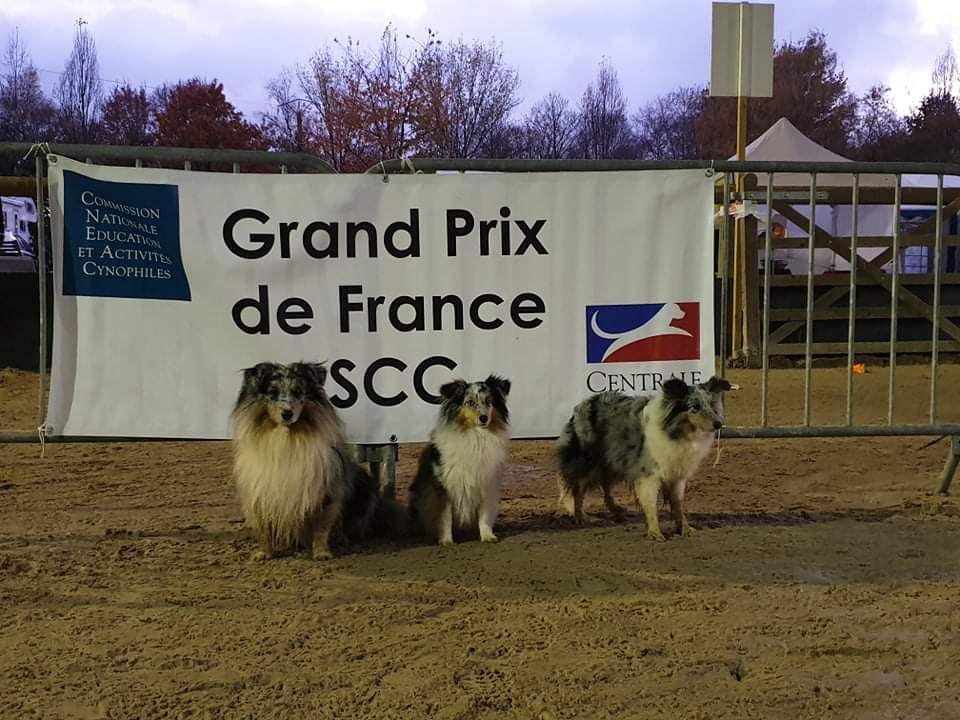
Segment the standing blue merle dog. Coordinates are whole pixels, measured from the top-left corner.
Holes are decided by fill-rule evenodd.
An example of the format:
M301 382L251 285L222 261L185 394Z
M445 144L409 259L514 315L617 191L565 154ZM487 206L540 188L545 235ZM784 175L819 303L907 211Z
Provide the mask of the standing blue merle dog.
M663 383L661 395L653 398L629 396L618 392L606 392L595 395L578 404L557 441L556 454L560 467L560 504L580 524L584 523L583 500L587 489L601 488L608 511L621 518L625 510L614 501L611 489L619 482L627 482L639 507L645 515L648 537L660 541L665 540L658 522L657 507L660 491L669 499L678 534L688 536L692 530L684 514L684 494L686 485L708 451L713 437L724 424L723 393L736 388L726 380L713 377L704 384L689 386L682 379L672 378Z

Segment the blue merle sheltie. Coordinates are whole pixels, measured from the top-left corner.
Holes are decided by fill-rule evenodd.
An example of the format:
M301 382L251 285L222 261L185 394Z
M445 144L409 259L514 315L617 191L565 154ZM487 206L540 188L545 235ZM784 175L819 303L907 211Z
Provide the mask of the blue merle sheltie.
M252 558L261 560L303 549L318 560L331 559L334 541L344 543L365 539L379 508L390 500L380 497L378 481L353 461L346 446L344 426L324 390L327 370L322 363L261 363L244 371L242 386L231 417L233 433L235 480L244 517L257 536L258 548Z
M657 509L660 492L669 500L677 533L687 537L692 531L684 512L685 486L709 450L713 437L724 424L723 394L737 387L715 377L702 384L688 385L682 379L672 378L663 383L661 395L654 397L636 397L617 392L605 392L593 396L576 405L555 446L560 469L560 505L579 525L584 522L583 501L587 489L601 488L607 509L618 519L625 511L613 500L612 489L619 482L627 482L646 520L648 537L660 541L664 540L658 521Z
M428 445L421 453L417 473L409 491L409 506L411 517L419 530L445 546L453 543L455 529L468 530L477 529L482 542L497 542L494 527L499 509L500 482L508 454L510 433L509 416L506 399L512 386L509 380L492 375L483 381L468 383L462 379L447 383L440 388L441 404L438 420Z

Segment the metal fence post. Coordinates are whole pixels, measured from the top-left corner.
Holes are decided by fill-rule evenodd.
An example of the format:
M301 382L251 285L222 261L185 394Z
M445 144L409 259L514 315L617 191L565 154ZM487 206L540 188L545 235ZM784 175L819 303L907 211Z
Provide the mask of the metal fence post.
M38 367L39 371L38 390L38 402L37 427L41 434L45 419L44 403L45 397L45 386L47 367L47 292L46 245L46 225L44 211L45 207L44 198L44 164L47 158L38 150L35 157L36 188L37 204L37 263L39 302L39 350Z
M938 492L943 495L948 495L954 477L960 464L960 436L954 436L950 438L951 443L944 469L941 475Z

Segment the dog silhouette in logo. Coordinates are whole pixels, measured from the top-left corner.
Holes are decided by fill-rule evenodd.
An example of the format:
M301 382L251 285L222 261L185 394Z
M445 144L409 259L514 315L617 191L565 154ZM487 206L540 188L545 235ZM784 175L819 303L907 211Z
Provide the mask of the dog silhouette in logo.
M680 335L692 338L691 332L672 325L674 321L682 319L686 316L686 312L676 303L667 303L649 320L638 327L619 333L609 333L601 329L598 322L599 311L595 311L591 319L591 329L598 337L614 341L606 350L603 357L604 361L619 350L638 341L654 337L669 335Z

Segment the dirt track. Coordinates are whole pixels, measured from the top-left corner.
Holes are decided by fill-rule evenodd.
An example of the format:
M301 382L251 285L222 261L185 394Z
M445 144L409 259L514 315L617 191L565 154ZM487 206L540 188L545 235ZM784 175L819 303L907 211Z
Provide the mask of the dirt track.
M648 543L638 515L617 526L595 506L591 527L575 530L554 516L554 485L544 443L515 442L505 489L499 544L462 543L452 548L375 544L325 564L294 558L256 566L234 502L226 443L47 446L43 461L35 444L0 447L0 718L88 718L618 718L957 718L960 707L960 504L930 494L945 455L944 443L921 451L922 439L724 442L719 466L706 467L688 495L692 522L702 530L693 539ZM0 429L29 429L36 405L35 376L0 370ZM816 370L813 421L830 423L843 417L843 370ZM927 411L926 368L898 369L900 420L917 420ZM773 421L796 421L802 407L801 372L774 371ZM858 418L873 423L886 417L886 370L857 377ZM739 372L743 391L730 408L734 422L755 423L757 375ZM941 376L943 416L957 421L959 367L946 366ZM411 470L415 448L402 449L401 489Z

